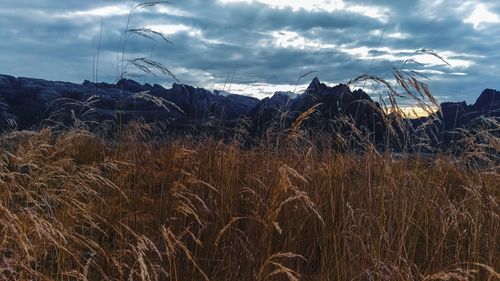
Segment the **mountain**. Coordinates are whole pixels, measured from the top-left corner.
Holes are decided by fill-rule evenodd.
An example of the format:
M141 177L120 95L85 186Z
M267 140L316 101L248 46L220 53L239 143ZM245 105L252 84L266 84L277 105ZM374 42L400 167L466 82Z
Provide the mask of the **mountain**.
M367 136L373 143L384 143L388 133L395 133L392 127L393 117L385 114L380 105L371 99L370 95L361 90L352 91L349 86L342 84L331 87L323 83L316 77L302 94L287 92L277 92L272 96L261 100L254 98L221 91L213 91L175 83L168 90L160 85L141 84L129 79L123 79L114 84L85 81L80 84L4 75L0 75L0 131L16 129L32 129L47 126L58 126L69 127L76 124L125 124L133 120L141 120L148 123L161 122L168 128L193 132L193 126L207 128L212 126L213 131L228 127L234 127L238 120L245 118L250 121L249 131L256 137L273 128L283 131L299 125L312 131L335 135L344 134ZM404 126L397 133L400 137L409 136L424 132L436 135L436 143L447 143L453 140L458 128L467 128L485 118L492 118L498 121L500 117L500 91L485 89L473 104L469 105L464 102L447 102L441 104L441 109L435 116L403 121ZM430 124L433 126L420 129L424 124ZM213 125L213 120L218 120L217 126Z
M358 127L364 131L370 131L374 132L373 139L381 140L385 130L383 119L383 113L378 103L374 102L369 95L361 90L352 91L346 84L340 84L333 87L328 86L315 77L302 95L293 96L279 92L275 93L272 97L263 99L249 114L254 126L260 132L264 131L278 120L281 128L286 127L290 127L299 116L307 114L308 118L304 122L305 127L328 133L333 133L333 131L344 130L345 124L339 122L341 116L350 118ZM309 115L308 111L314 107L315 111Z
M124 122L141 119L146 122L165 121L172 123L187 124L196 120L202 121L212 117L230 120L244 116L260 101L255 98L237 95L217 95L207 90L186 85L174 84L171 89L166 89L159 85L140 84L132 80L124 79L119 81L115 84L85 82L78 84L29 78L0 75L0 113L4 116L3 120L9 120L10 125L5 121L1 128L14 127L20 129L29 129L44 123L70 122L74 119L102 122L110 120Z
M450 102L442 103L441 106L442 119L445 125L445 130L451 130L462 127L474 120L480 117L492 117L500 118L500 92L492 89L486 89L479 96L474 104L468 105L465 101L459 102Z

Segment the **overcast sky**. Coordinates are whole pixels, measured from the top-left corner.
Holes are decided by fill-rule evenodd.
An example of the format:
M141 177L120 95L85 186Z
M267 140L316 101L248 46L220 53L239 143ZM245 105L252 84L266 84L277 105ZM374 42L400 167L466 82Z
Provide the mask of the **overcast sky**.
M184 83L209 89L222 89L226 83L225 90L262 97L278 90L293 90L299 75L311 71L318 71L298 82L305 85L315 76L330 84L346 82L361 74L368 73L388 78L392 66L416 70L428 76L431 90L442 101L462 99L472 103L484 88L500 88L500 0L318 0L296 1L272 0L170 0L171 4L142 9L135 14L130 23L130 28L147 28L164 33L173 45L160 40L154 41L138 36L131 36L126 44L125 59L149 57L165 65ZM101 20L103 24L97 81L114 82L117 76L117 56L122 50L121 35L125 28L132 1L101 0L0 0L0 73L80 83L86 79L92 81L95 57L98 48ZM411 56L414 51L423 48L433 49L450 63L451 67L429 55ZM157 79L137 77L140 82L158 83L168 86L174 81L167 78ZM411 63L402 64L407 59L413 59L422 64ZM139 73L132 67L126 67L127 73Z

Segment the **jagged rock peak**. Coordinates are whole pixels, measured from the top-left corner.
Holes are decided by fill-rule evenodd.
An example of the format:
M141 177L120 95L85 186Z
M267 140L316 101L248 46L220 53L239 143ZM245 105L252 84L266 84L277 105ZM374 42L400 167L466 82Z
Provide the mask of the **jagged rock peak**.
M491 89L485 89L477 99L474 105L476 107L481 107L481 108L494 106L492 107L500 106L500 91L498 91Z
M312 92L316 91L320 89L324 86L325 86L319 79L318 77L315 77L311 82L306 90L306 92Z

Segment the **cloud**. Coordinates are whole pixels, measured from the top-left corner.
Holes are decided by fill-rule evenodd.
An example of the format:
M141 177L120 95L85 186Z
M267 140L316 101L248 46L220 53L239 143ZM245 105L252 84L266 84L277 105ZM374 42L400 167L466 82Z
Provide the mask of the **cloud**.
M224 87L230 75L232 91L258 96L268 95L281 87L285 90L295 88L296 80L302 74L313 70L321 79L331 83L346 82L366 72L388 78L392 67L410 67L429 77L432 91L444 100L466 100L470 102L485 88L500 88L496 74L499 70L500 55L497 50L500 43L500 4L494 0L473 1L469 0L330 0L292 1L270 0L178 0L170 5L163 5L140 10L130 21L129 28L145 28L164 33L173 44L169 44L160 39L155 41L136 35L128 36L125 48L124 65L129 74L141 74L125 63L127 58L150 57L162 63L174 72L181 81L201 87ZM112 82L121 68L121 55L123 34L132 2L115 0L63 1L50 0L4 0L0 9L0 49L1 73L75 82L92 79L99 45L99 80ZM433 49L449 63L451 67L435 57L427 55L413 55L414 51L422 48ZM173 79L134 76L142 82L169 84ZM99 43L101 18L103 22L102 38Z
M487 6L485 4L481 3L477 4L473 11L468 18L466 18L464 22L473 24L475 29L477 29L481 27L483 23L489 23L489 24L493 23L497 24L500 23L500 16L488 10Z

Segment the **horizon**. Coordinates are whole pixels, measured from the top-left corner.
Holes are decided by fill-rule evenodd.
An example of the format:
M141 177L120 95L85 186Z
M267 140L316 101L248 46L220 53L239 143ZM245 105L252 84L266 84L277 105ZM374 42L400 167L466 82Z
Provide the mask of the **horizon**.
M500 89L500 83L495 75L500 65L500 56L496 51L500 38L500 4L493 1L468 1L446 0L437 2L422 0L415 3L408 1L364 1L341 0L330 1L228 0L209 1L189 0L140 10L131 20L130 28L146 28L163 33L172 44L131 36L127 42L126 58L149 57L162 63L177 76L182 83L211 90L215 89L262 98L272 95L276 91L301 91L315 75L328 85L343 83L365 73L386 77L392 65L399 65L409 59L415 59L404 66L430 78L425 81L440 102L461 101L472 103L485 88ZM116 81L117 55L121 47L120 36L125 28L132 1L107 0L63 3L52 0L36 2L7 0L0 4L2 48L0 72L10 75L80 83L86 80L110 83ZM157 83L167 88L174 79L127 76L141 83ZM431 49L446 60L450 65L430 55L411 56L414 51L422 48ZM98 78L94 77L96 54L99 48ZM311 71L315 72L297 82L300 76Z

